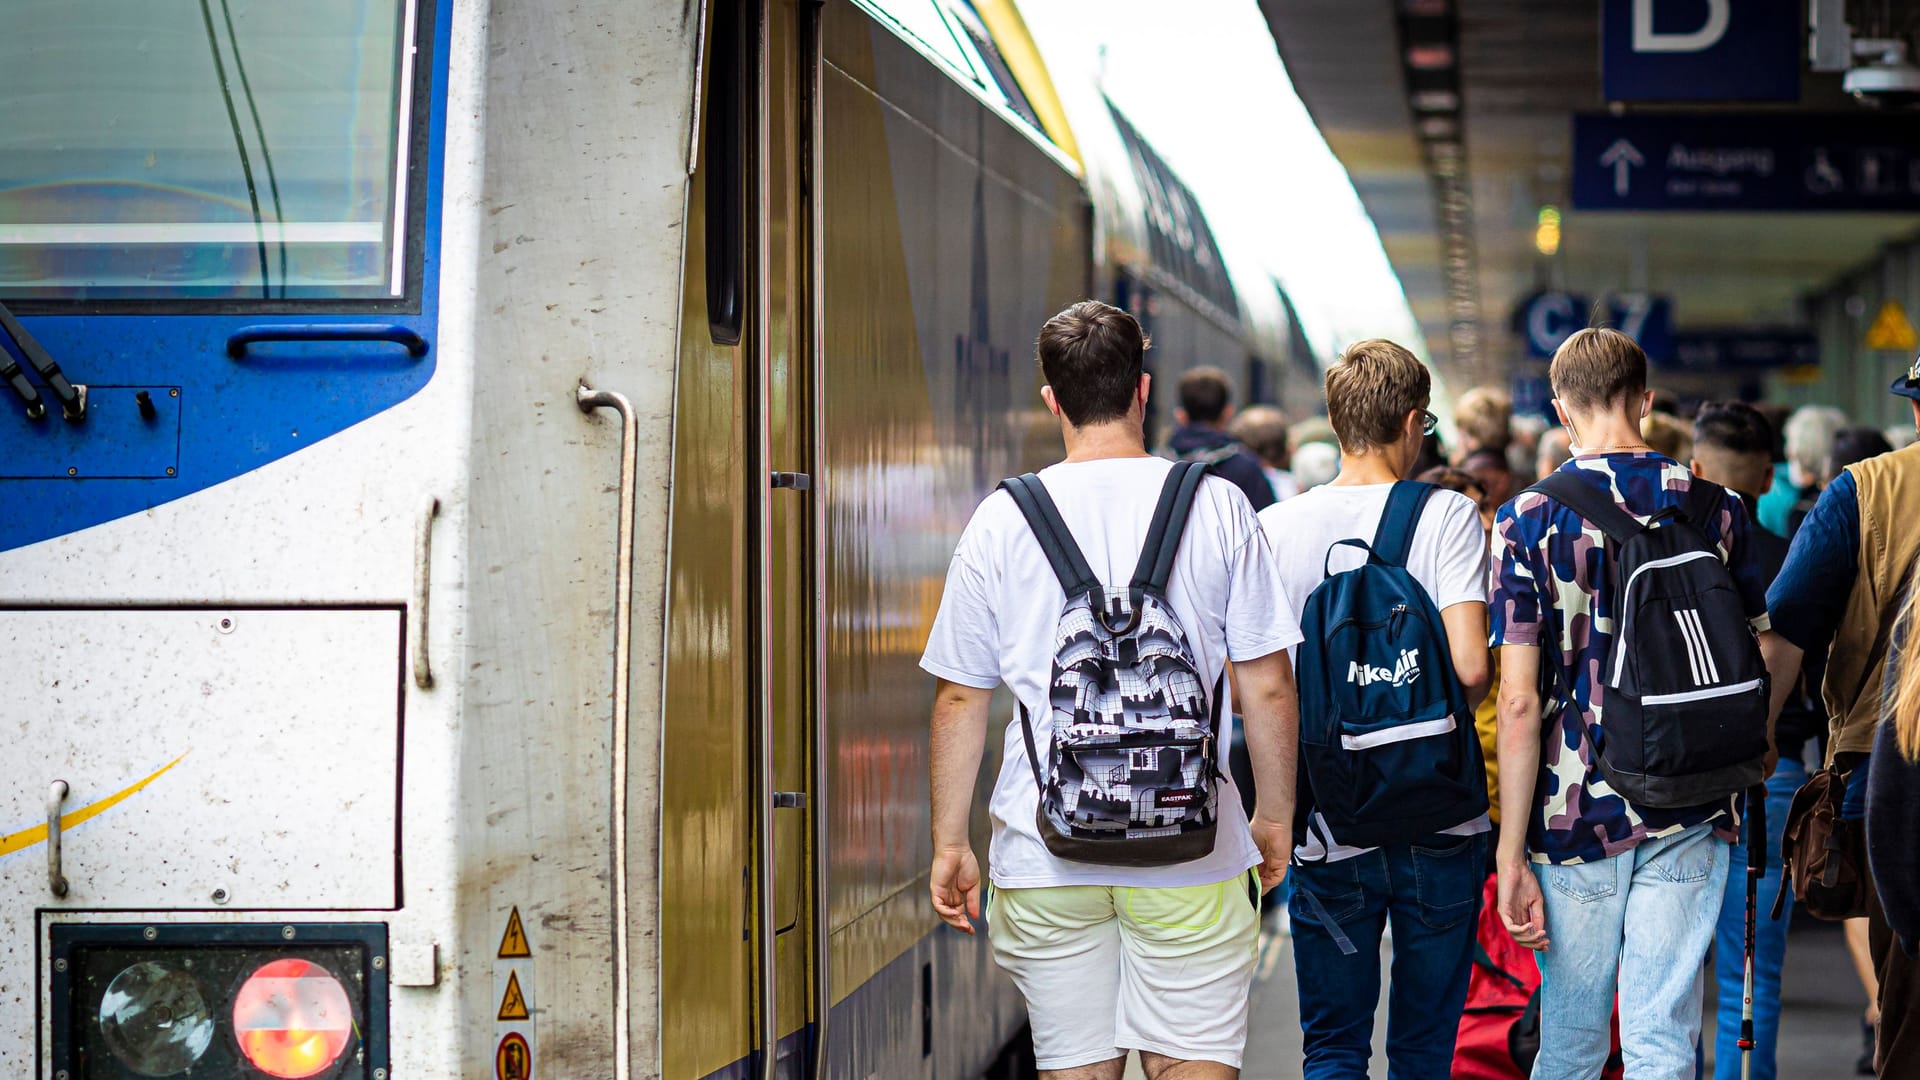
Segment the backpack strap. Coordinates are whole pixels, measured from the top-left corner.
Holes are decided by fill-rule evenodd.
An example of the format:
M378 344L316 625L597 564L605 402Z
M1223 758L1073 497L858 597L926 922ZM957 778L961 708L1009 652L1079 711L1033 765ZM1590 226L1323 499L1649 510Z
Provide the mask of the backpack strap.
M1022 513L1067 596L1077 596L1099 592L1102 586L1091 570L1040 478L1034 472L1001 481L999 487L1008 492Z
M1723 509L1726 493L1725 488L1696 475L1692 480L1680 508L1681 517L1691 524L1704 530L1710 521L1714 520Z
M1401 481L1392 485L1371 546L1373 562L1398 567L1405 566L1424 507L1437 489L1437 485L1412 481Z
M1197 490L1207 473L1207 466L1202 462L1182 461L1173 465L1163 486L1130 587L1134 591L1159 596L1164 595Z
M1528 491L1542 494L1572 510L1587 522L1597 527L1616 545L1623 544L1645 531L1645 527L1618 505L1610 494L1604 493L1567 470L1559 470L1531 486Z

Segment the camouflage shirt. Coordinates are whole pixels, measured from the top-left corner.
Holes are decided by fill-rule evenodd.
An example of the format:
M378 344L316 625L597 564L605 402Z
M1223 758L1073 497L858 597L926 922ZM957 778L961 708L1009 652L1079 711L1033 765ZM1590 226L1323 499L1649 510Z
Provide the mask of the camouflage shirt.
M1595 763L1594 745L1604 739L1603 690L1597 675L1611 645L1615 619L1611 558L1602 533L1571 511L1539 494L1523 493L1498 511L1491 574L1490 624L1493 645L1542 645L1542 662L1554 677L1553 700L1548 701L1528 847L1534 861L1571 865L1627 852L1644 839L1663 837L1717 819L1723 836L1733 840L1737 812L1732 799L1681 810L1633 806L1611 788ZM1563 466L1608 492L1640 521L1681 502L1693 478L1687 468L1660 454L1641 452L1583 456ZM1705 530L1727 563L1756 632L1769 628L1766 608L1767 572L1745 541L1752 526L1744 502L1730 493L1721 514Z

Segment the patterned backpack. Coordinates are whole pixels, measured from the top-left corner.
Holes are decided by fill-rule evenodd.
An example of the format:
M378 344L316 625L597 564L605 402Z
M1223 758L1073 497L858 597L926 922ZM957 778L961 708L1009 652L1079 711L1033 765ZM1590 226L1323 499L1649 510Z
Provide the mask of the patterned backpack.
M1066 600L1058 624L1049 689L1049 740L1043 769L1028 703L1020 702L1020 717L1028 756L1040 793L1036 825L1050 852L1063 859L1113 866L1158 866L1194 860L1212 853L1216 832L1220 685L1208 695L1184 631L1166 599L1166 589L1195 493L1207 471L1201 463L1174 463L1160 496L1133 579L1125 588L1107 588L1094 575L1039 478L1031 473L1001 483L1020 508L1063 588Z

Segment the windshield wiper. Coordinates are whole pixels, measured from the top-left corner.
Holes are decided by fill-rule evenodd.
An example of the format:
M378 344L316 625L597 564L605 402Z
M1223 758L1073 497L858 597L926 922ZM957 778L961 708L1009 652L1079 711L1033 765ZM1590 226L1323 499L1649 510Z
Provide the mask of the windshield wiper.
M20 356L38 372L55 398L61 403L63 417L72 423L84 419L86 408L85 388L76 386L69 381L51 355L22 325L4 304L0 304L0 331ZM45 407L38 392L26 379L17 361L8 356L7 366L0 370L0 378L4 378L25 403L29 418L38 420L45 415Z

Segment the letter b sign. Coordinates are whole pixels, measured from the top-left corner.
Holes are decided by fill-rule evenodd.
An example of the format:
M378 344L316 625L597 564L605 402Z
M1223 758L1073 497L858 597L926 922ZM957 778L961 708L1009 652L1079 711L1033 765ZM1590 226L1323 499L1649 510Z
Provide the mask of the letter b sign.
M1779 101L1799 99L1801 14L1797 5L1805 0L1603 0L1603 91L1611 101Z

